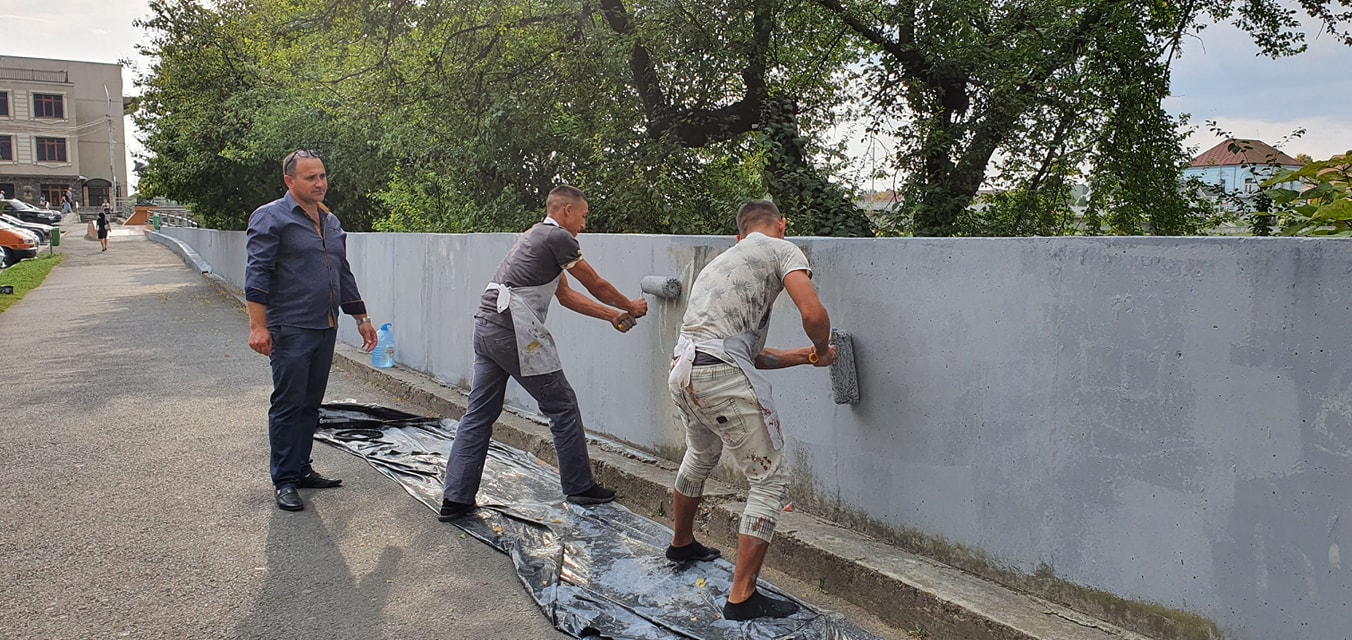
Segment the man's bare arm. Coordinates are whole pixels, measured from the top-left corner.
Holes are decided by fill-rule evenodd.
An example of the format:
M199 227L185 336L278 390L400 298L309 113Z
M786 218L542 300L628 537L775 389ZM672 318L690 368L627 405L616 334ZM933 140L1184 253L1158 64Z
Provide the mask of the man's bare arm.
M597 302L577 291L568 285L568 279L566 273L560 277L559 287L556 291L556 297L563 306L577 313L604 320L621 332L626 332L635 325L634 319L628 311L613 308Z
M628 299L612 285L600 276L586 260L582 258L568 272L579 280L591 295L601 302L625 311L635 318L646 316L647 302L642 298Z
M806 348L783 350L765 348L754 360L754 364L757 369L778 369L802 365L810 363L809 356L812 350L811 346Z
M786 275L784 279L784 287L800 312L803 328L807 336L814 346L819 359L818 366L825 366L819 361L830 352L830 331L831 325L828 313L821 303L806 271L796 270Z

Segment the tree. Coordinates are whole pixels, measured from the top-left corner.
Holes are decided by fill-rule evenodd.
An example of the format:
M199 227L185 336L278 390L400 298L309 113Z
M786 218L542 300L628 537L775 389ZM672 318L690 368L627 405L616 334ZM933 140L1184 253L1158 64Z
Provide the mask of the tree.
M133 119L146 135L147 156L139 187L142 197L164 196L187 204L206 225L227 229L243 229L252 210L282 194L281 160L286 153L299 148L319 150L330 175L343 175L343 180L334 182L327 200L352 229L370 228L369 211L363 183L384 183L384 174L369 171L363 130L353 128L335 113L339 106L329 93L315 90L328 68L305 57L313 48L297 42L297 34L307 31L306 19L325 19L324 14L295 18L284 6L238 0L222 0L213 9L190 0L151 0L151 17L136 23L150 32L150 41L137 47L154 63L136 80L143 93ZM272 40L258 39L258 33L271 34Z
M148 133L147 194L176 198L222 226L241 227L249 210L281 192L276 160L293 148L318 148L334 180L330 198L352 228L452 231L518 230L538 216L549 186L575 183L593 196L593 228L604 231L727 233L731 211L744 199L772 194L799 234L856 235L872 233L833 163L840 151L823 141L853 107L872 116L872 127L901 141L889 168L900 175L903 206L886 227L922 235L1017 235L1051 233L1193 233L1205 228L1210 215L1179 183L1183 154L1178 124L1159 107L1168 90L1170 63L1206 20L1229 20L1248 30L1266 55L1291 55L1304 47L1295 12L1278 0L1191 0L1141 3L1133 0L720 0L693 6L681 0L495 0L469 4L447 0L344 2L337 0L153 0L145 55L157 61L140 79L146 97L135 118ZM1301 8L1346 42L1345 15L1332 0L1301 0ZM1077 221L1067 202L1070 184L1083 180L1094 186L1085 220ZM983 182L1003 194L971 207Z
M903 223L911 223L917 236L964 234L963 215L999 154L995 180L1030 202L1042 201L1063 189L1064 180L1088 165L1096 195L1089 217L1118 233L1188 233L1197 230L1198 207L1179 186L1180 135L1159 104L1167 94L1170 62L1181 52L1184 37L1198 33L1208 19L1232 21L1250 32L1263 54L1294 55L1305 48L1295 12L1277 0L1187 0L1177 3L1124 0L945 0L924 3L913 0L814 0L870 47L864 74L874 91L868 96L880 129L889 127L901 142L895 167L905 175ZM1306 13L1325 21L1325 28L1347 42L1347 34L1338 30L1349 14L1332 9L1333 0L1301 0ZM1015 214L1007 233L1023 233L1028 216Z
M817 12L795 3L772 0L733 1L702 6L702 18L681 4L645 3L644 20L636 19L621 0L599 0L606 22L629 50L630 83L642 103L647 133L652 138L692 148L736 140L754 132L765 157L764 182L797 234L851 236L871 235L871 225L846 191L832 181L812 162L811 141L803 132L799 100L821 100L829 106L840 99L839 89L824 80L832 75L819 73L822 67L832 69L843 62L840 48L826 38L839 39L820 30ZM735 101L723 97L732 92ZM711 57L711 51L725 52Z
M1269 198L1285 235L1352 237L1352 165L1347 160L1349 153L1336 155L1326 160L1310 163L1299 169L1282 171L1265 181L1262 186L1268 189L1263 194ZM1289 182L1300 182L1300 191L1280 186Z

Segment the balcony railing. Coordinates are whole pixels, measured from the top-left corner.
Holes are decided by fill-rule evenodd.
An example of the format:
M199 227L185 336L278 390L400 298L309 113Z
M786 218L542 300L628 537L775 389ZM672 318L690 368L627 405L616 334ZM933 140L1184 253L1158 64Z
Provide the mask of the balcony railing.
M0 67L0 80L25 81L60 83L69 83L67 71L56 71Z

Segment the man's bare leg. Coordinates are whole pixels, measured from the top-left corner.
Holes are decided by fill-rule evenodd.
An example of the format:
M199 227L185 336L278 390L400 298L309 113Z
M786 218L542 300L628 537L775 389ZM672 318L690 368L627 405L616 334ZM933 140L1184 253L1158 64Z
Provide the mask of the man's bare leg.
M683 495L679 491L673 490L673 500L674 532L671 547L683 547L694 542L693 525L698 508L702 501L702 497L692 497Z
M770 544L763 539L743 534L738 537L738 553L732 585L727 604L723 610L724 617L729 620L745 620L762 617L779 618L788 617L799 610L799 606L792 602L772 598L758 592L756 588L756 583Z
M719 550L699 544L695 539L693 531L694 519L703 498L686 496L673 488L673 537L671 545L666 552L666 557L674 562L709 561L717 558L722 554Z
M734 604L744 602L756 591L756 583L769 547L769 543L757 537L746 535L738 535L737 555L732 587L728 601Z

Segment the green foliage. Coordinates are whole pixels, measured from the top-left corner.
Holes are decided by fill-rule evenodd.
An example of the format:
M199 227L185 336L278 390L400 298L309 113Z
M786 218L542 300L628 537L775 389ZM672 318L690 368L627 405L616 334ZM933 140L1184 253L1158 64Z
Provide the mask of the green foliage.
M1276 216L1284 235L1352 237L1352 191L1348 190L1352 182L1352 167L1346 158L1352 155L1351 151L1344 155L1337 155L1327 160L1310 163L1298 170L1281 171L1261 184L1266 190L1263 194L1272 201L1272 211ZM1302 189L1296 190L1280 186L1290 182L1300 182Z
M1291 55L1304 49L1294 12L1275 0L1203 0L1181 3L1128 0L945 0L924 3L911 0L812 0L849 27L867 54L857 62L873 129L898 139L893 167L901 176L904 203L890 226L923 235L1022 234L1074 228L1089 233L1200 233L1215 214L1189 190L1181 188L1182 133L1159 106L1168 93L1170 64L1181 52L1183 43L1212 21L1229 21L1248 31L1265 55ZM1087 179L1093 195L1083 223L1071 226L1056 221L1067 181ZM1008 195L970 206L984 183ZM1335 33L1348 16L1328 14L1327 27ZM1327 2L1302 3L1315 16Z
M1129 0L812 0L716 0L697 6L670 0L539 0L334 2L330 0L151 0L142 53L155 62L137 78L143 94L133 117L147 136L141 192L186 203L208 225L242 229L252 209L282 194L279 160L294 148L318 149L331 176L329 202L349 229L459 232L519 230L540 217L545 195L556 184L573 183L589 194L597 232L728 233L734 209L745 199L773 196L798 234L869 235L878 233L858 209L836 148L824 142L843 120L866 117L872 130L900 141L886 168L901 184L902 205L884 226L891 232L925 235L1014 235L1064 233L1198 233L1215 217L1178 183L1184 151L1177 125L1160 107L1180 45L1209 21L1230 21L1247 30L1266 55L1290 55L1305 46L1295 13L1276 0L1200 0L1183 4ZM1068 193L1076 181L1094 186L1085 220L1075 220ZM1317 0L1301 5L1336 35L1345 17ZM972 205L983 185L1002 193Z

